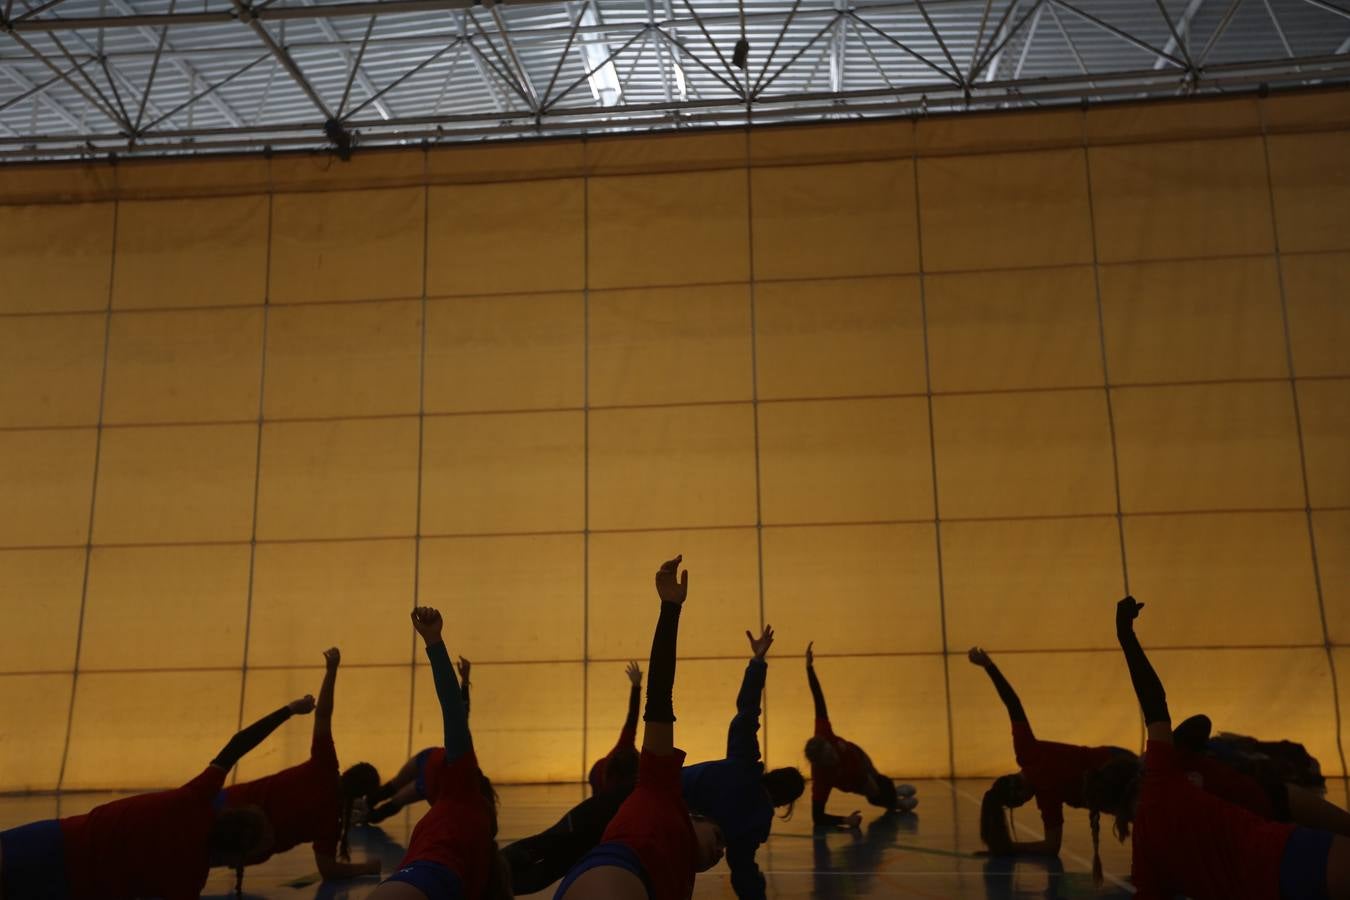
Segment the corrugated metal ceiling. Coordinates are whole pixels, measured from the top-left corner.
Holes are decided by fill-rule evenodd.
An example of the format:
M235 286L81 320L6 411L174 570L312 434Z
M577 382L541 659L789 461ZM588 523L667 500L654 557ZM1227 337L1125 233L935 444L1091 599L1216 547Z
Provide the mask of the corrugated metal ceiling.
M4 0L6 36L0 37L0 159L119 154L157 154L322 146L349 141L370 145L657 129L764 121L802 120L1094 101L1345 81L1350 75L1350 8L1326 0L588 0L468 5L471 0L383 0L341 3L305 0ZM733 64L735 45L743 36L750 44L744 70Z

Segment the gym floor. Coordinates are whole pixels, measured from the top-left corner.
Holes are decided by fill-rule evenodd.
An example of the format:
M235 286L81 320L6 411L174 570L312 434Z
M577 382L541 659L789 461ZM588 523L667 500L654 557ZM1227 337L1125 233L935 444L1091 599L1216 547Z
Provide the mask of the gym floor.
M791 820L776 822L771 840L759 851L758 860L768 879L770 900L857 898L1124 898L1131 894L1124 882L1129 870L1129 848L1113 839L1108 820L1103 822L1102 853L1108 889L1097 894L1091 882L1091 843L1086 813L1069 809L1061 860L991 860L979 856L978 802L987 781L916 781L920 804L914 816L866 816L861 833L833 832L814 838L805 802ZM375 878L321 885L309 848L298 848L246 873L245 896L273 900L362 900L378 882ZM502 843L542 830L583 797L583 786L501 786ZM104 793L0 797L0 829L40 819L77 814L114 797ZM379 856L387 873L396 867L411 829L427 807L418 805L376 827L357 827L352 834L353 858ZM725 863L698 878L695 898L733 898ZM1039 816L1031 805L1014 818L1020 840L1038 838ZM233 877L223 869L214 871L204 897L225 899L232 895ZM1344 796L1344 785L1330 785L1330 797ZM837 794L832 811L849 812ZM547 891L534 897L552 897Z

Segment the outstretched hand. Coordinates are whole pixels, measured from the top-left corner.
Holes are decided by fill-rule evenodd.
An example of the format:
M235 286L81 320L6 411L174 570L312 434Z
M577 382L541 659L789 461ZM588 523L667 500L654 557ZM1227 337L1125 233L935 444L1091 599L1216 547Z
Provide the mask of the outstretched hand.
M677 575L682 559L681 555L662 564L655 577L655 583L661 601L682 605L686 598L689 576L687 568L677 580Z
M457 663L457 671L462 684L468 684L470 679L471 663L467 658L460 656Z
M840 823L840 828L844 830L851 830L855 831L860 829L862 821L861 811L855 810Z
M745 633L752 650L752 655L754 658L762 661L770 648L774 640L774 633L771 625L766 625L763 630L761 636L756 639L748 629Z
M968 652L968 660L975 665L987 669L994 664L986 652L981 648L977 646L971 648Z
M643 674L641 669L636 661L630 661L626 669L626 674L632 686L641 688Z
M1132 623L1139 615L1145 604L1137 602L1132 596L1127 596L1118 602L1116 612L1116 624L1118 629L1123 628L1127 629L1132 628Z
M341 656L339 648L335 647L329 647L323 654L327 668L332 669L336 669L340 664Z
M809 643L805 653L806 665L809 667L813 666L814 657L813 650L813 641Z
M288 705L288 709L295 715L305 715L313 712L316 706L315 698L311 695L307 695L292 701Z
M411 617L414 628L428 646L433 645L441 641L441 633L443 625L442 617L439 611L431 607L417 607L412 613Z

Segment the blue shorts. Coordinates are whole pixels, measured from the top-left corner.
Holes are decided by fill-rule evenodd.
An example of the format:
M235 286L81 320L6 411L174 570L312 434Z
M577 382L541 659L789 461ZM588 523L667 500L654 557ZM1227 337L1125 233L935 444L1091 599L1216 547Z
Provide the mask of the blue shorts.
M420 890L431 900L464 900L463 884L458 874L442 864L428 861L415 861L407 866L401 868L385 881L406 883Z
M1279 876L1280 894L1281 900L1328 900L1328 889L1326 877L1328 861L1335 835L1330 832L1301 827L1296 827L1290 836L1282 856Z
M65 900L68 895L65 867L63 835L58 820L52 819L29 824L0 833L0 863L5 897L28 900Z
M424 800L429 800L428 795L428 790L425 778L426 759L436 747L422 749L414 758L416 763L416 768L417 772L415 780L415 786L418 796Z
M642 882L649 898L653 894L650 880L635 851L625 844L615 841L598 844L584 856L568 873L555 893L554 900L561 900L576 880L589 870L601 867L616 867L637 875Z

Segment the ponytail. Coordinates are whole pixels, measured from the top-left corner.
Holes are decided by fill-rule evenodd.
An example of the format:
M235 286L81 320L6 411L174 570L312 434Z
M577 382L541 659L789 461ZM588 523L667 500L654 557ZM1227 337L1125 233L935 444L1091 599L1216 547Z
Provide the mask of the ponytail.
M378 772L370 763L361 762L352 766L342 773L339 780L339 795L342 802L342 807L339 819L339 845L338 858L346 862L350 858L349 840L348 836L354 813L354 805L358 798L363 798L372 813L375 804L369 798L386 797L394 792L393 783L382 786ZM380 821L372 816L371 821Z
M1122 843L1128 836L1133 813L1134 802L1138 792L1140 771L1138 758L1131 754L1121 754L1103 766L1085 773L1083 781L1083 795L1089 814L1093 845L1093 883L1100 888L1104 880L1099 852L1100 818L1103 810L1115 816L1114 832Z
M1092 808L1089 813L1089 819L1091 831L1093 850L1092 876L1094 885L1098 888L1102 887L1104 880L1103 869L1100 856L1099 847L1100 823L1100 811Z
M340 823L338 847L338 858L345 862L350 860L349 831L353 815L354 797L346 796L343 801L343 806L340 818Z

